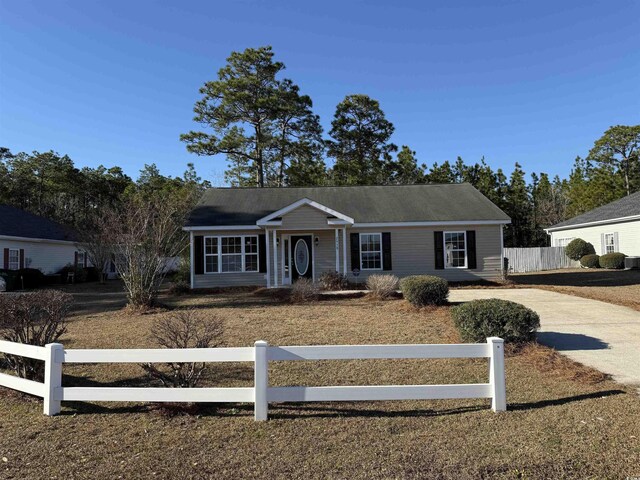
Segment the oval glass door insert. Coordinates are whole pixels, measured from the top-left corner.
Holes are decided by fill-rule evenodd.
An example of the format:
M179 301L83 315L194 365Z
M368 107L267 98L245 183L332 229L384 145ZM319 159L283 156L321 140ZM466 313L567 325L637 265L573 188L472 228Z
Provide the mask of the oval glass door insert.
M295 265L298 275L303 276L307 272L309 264L309 254L307 245L304 240L300 239L296 243L294 251Z

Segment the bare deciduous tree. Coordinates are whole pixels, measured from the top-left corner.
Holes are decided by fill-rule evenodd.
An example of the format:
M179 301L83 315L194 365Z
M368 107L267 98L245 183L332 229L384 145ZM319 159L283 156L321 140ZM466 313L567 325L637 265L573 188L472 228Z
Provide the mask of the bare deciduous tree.
M221 337L223 330L221 321L215 318L205 318L194 309L173 312L168 316L156 321L152 327L151 336L158 345L167 348L213 348L221 345ZM163 370L152 364L142 364L142 368L154 379L159 380L165 387L178 388L191 388L196 387L206 369L206 363L186 363L174 362L167 364L168 369Z

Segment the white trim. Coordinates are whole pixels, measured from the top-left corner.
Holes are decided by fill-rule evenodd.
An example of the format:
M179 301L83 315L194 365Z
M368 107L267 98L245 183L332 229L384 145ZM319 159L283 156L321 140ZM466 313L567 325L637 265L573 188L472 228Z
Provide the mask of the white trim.
M359 256L360 256L359 260L360 270L363 271L382 271L384 266L384 259L382 233L380 232L363 232L358 234ZM362 258L362 238L361 240L362 235L379 235L380 239L380 268L364 268Z
M615 238L615 232L611 232L607 233L605 232L603 235L604 244L603 247L603 254L611 253L615 253L616 251ZM612 244L610 245L607 242L607 237L610 237L612 241ZM608 246L612 246L612 251L608 253L607 248Z
M339 219L334 219L328 218L327 220L327 224L331 226L338 225L338 226L343 225L351 225L351 222Z
M7 248L8 252L7 263L7 270L13 271L20 270L20 262L21 258L20 252L21 248ZM11 256L12 252L16 252L17 253L17 257L16 268L11 268L12 266Z
M343 273L346 277L347 273L347 250L346 235L347 231L346 226L342 228L343 234Z
M250 235L233 234L228 235L211 235L203 236L203 269L204 275L215 275L220 274L224 275L229 274L242 274L247 273L252 274L259 273L260 269L260 260L259 235L249 234ZM222 238L241 238L241 253L225 254L222 253ZM233 256L235 255L241 255L241 271L222 271L222 256ZM255 255L257 258L257 269L255 270L247 271L245 267L246 255ZM217 254L206 254L206 240L214 237L217 241ZM245 244L246 238L256 238L256 253L246 253L245 248ZM207 256L212 257L217 257L218 268L217 271L213 271L207 272Z
M544 229L546 233L552 232L572 229L590 226L594 226L625 222L630 221L636 220L640 220L640 215L632 215L634 216L621 217L613 219L603 220L570 225L566 225L558 227L551 227Z
M226 226L186 226L181 229L184 231L221 231L225 230L229 231L244 230L262 230L262 228L256 225L228 225Z
M504 226L500 224L500 247L501 251L500 266L500 270L503 274L503 276L506 272L504 270ZM444 242L444 237L443 240Z
M466 221L428 221L406 222L393 222L371 223L354 223L352 228L367 228L390 227L402 227L425 226L443 226L452 225L456 226L491 225L501 225L510 224L511 220L470 220Z
M337 273L340 273L340 256L339 251L340 253L339 236L339 229L336 228L335 231L335 246L334 244L335 250L335 269Z
M267 288L271 288L271 271L270 260L271 262L270 255L270 247L269 230L265 229L266 238L265 241L266 257L267 279Z
M256 223L259 226L267 224L270 221L294 210L304 205L308 205L352 224L354 223L354 219L345 215L326 206L307 198L303 198L268 215L258 220Z
M467 231L442 231L443 241L444 269L468 269L468 259L467 236ZM464 236L464 266L448 266L447 263L446 238L446 234L460 234L461 232ZM460 249L456 249L456 251L460 251Z
M73 245L77 245L82 242L71 241L67 241L50 239L34 238L14 236L4 235L0 235L0 240L18 241L38 243L49 243L56 244Z
M190 239L190 266L191 264L190 273L190 283L191 289L195 289L195 252L194 237L194 233L189 231ZM204 264L203 266L203 272L204 270ZM204 243L204 238L203 241Z
M274 287L277 288L278 286L278 265L277 244L277 232L274 228L273 233L273 243L274 265Z

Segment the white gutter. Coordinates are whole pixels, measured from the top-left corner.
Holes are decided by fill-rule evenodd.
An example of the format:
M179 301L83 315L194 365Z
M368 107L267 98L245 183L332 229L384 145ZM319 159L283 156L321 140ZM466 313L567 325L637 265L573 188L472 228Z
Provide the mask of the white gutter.
M558 227L551 227L544 229L547 233L555 231L567 230L572 229L592 226L605 225L615 223L637 220L640 220L640 215L632 215L634 216L621 217L613 219L582 223L578 224L566 225Z
M0 240L17 241L37 243L46 243L68 245L75 245L80 244L83 242L75 241L68 241L51 239L35 238L14 236L0 235Z

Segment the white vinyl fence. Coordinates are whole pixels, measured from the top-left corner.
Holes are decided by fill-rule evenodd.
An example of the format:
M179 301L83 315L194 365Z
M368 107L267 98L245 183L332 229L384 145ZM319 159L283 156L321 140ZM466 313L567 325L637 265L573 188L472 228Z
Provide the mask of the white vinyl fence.
M255 342L254 347L190 349L131 349L103 350L65 349L61 344L51 344L43 347L0 341L0 353L16 355L45 361L45 381L40 383L0 373L0 385L44 398L44 414L49 415L59 414L62 401L196 402L227 402L254 403L255 421L267 420L269 402L302 402L490 398L493 411L506 411L506 396L503 339L492 337L482 344L359 345L324 346L270 346L264 341ZM375 386L269 387L268 372L268 361L383 359L431 359L436 358L489 358L489 383L436 385L393 385ZM62 363L157 363L180 362L244 362L254 362L254 387L232 388L149 388L123 387L63 387L62 382Z
M581 264L568 258L564 252L564 247L532 247L528 248L504 248L504 255L508 260L508 266L509 272L521 273L568 268L578 268Z

